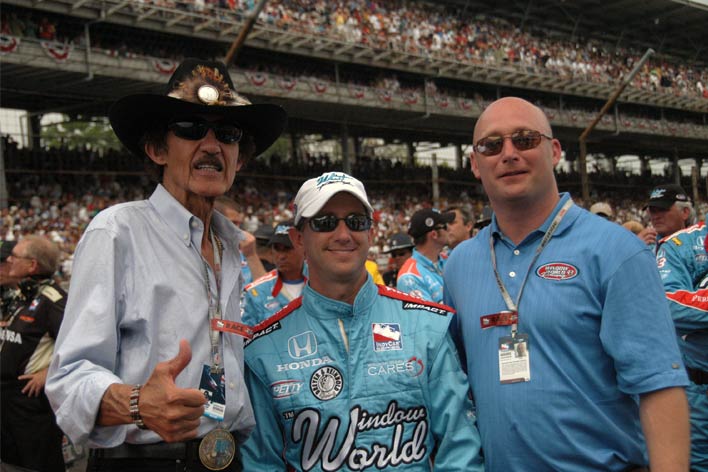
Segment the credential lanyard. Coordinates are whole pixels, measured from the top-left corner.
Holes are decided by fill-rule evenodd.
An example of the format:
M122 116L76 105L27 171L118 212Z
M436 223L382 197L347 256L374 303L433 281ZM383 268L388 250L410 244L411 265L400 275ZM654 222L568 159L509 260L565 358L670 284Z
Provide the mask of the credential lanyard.
M497 268L496 257L494 246L494 235L490 233L490 241L489 239L492 266L498 287L506 305L509 310L517 315L516 322L512 324L511 332L512 336L516 336L518 321L518 308L522 295L525 286L532 268L543 250L550 241L553 234L556 230L570 207L574 204L570 198L563 206L557 214L551 223L535 252L534 256L527 270L515 302L512 299L502 280Z
M238 335L249 340L253 337L253 330L247 325L233 321L223 319L221 311L220 300L221 263L223 247L221 242L211 230L210 237L214 253L215 276L216 288L216 301L212 297L211 292L208 266L207 262L203 258L205 279L205 287L208 299L208 310L212 358L211 373L217 373L222 371L221 360L219 349L221 333L226 332Z
M212 296L211 287L207 262L203 259L205 278L205 287L208 299L208 312L210 323L210 336L212 360L211 372L220 372L223 368L221 365L221 357L219 353L220 337L221 331L213 329L214 323L222 320L220 304L220 289L221 259L222 249L221 242L216 236L213 231L209 230L212 244L215 270L216 294L216 300Z

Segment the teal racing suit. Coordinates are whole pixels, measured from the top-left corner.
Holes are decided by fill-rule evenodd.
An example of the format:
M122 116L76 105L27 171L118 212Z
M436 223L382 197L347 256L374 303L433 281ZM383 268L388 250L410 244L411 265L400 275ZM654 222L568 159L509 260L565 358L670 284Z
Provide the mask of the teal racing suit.
M708 234L708 227L701 223L680 231L664 239L657 253L657 263L669 303L673 320L678 334L678 341L691 382L686 391L691 410L691 470L708 472L708 252L705 245Z
M448 331L454 312L449 307L412 297L382 285L375 285L369 275L352 305L324 297L306 285L302 296L256 327L253 339L246 348L247 381L258 426L243 447L244 470L334 471L401 468L416 471L481 471L480 440L464 374Z
M253 326L265 320L284 307L293 299L289 294L287 290L283 290L284 286L288 284L283 278L277 269L271 271L249 284L245 286L242 304L244 308L242 316L243 323ZM304 264L303 273L306 273L306 266ZM306 275L304 279L306 282Z

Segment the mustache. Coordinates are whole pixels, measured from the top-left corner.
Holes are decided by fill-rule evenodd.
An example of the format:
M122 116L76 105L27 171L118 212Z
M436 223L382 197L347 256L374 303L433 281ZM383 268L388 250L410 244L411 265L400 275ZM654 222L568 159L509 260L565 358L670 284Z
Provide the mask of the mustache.
M217 154L211 153L204 153L200 158L195 161L194 166L197 167L201 167L206 166L213 167L219 170L223 170L223 165L222 161Z

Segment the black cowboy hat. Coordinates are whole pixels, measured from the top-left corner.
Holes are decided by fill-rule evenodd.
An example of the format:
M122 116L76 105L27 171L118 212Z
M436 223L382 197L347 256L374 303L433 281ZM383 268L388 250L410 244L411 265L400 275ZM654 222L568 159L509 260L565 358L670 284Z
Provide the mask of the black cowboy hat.
M144 157L144 151L139 144L146 130L158 123L166 122L171 119L203 114L216 115L240 125L246 132L254 137L256 156L268 149L284 130L287 120L287 114L280 106L269 104L253 104L245 97L237 93L225 65L220 62L188 58L181 63L169 80L165 94L137 94L124 97L115 102L109 111L110 122L117 136L125 146L137 156Z

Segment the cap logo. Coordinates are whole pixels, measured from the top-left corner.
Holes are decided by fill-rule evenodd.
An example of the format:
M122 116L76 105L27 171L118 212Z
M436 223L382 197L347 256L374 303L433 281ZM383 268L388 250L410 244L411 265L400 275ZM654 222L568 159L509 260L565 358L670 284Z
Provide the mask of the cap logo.
M663 197L666 191L666 189L660 188L659 189L655 189L651 191L650 199L659 199Z
M344 173L332 172L328 172L318 177L316 183L316 187L318 191L323 187L329 184L338 183L346 184L347 185L351 185L351 177Z
M292 227L288 225L278 225L275 230L273 234L280 235L285 235L289 234L289 229Z
M434 225L434 221L432 217L429 217L425 219L425 226L428 227L433 227Z

